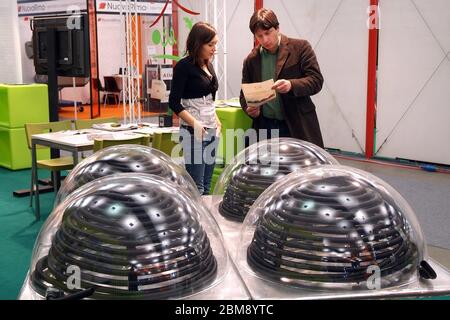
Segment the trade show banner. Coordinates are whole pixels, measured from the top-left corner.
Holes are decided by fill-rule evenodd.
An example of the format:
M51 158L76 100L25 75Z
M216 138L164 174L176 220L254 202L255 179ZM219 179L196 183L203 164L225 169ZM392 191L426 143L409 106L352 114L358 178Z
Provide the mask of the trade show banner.
M31 16L52 14L59 13L66 13L71 12L77 10L86 10L86 0L74 0L40 1L36 1L32 2L24 0L18 0L17 3L18 9L18 13L19 17L26 16Z
M167 11L167 13L171 13L172 9L172 4L168 3L166 7L165 3L149 2L139 2L135 5L136 4L132 3L128 6L123 0L122 4L120 1L97 1L97 13L117 13L124 12L128 10L131 12L135 12L135 11L139 14L150 14L155 15L164 14L164 11Z

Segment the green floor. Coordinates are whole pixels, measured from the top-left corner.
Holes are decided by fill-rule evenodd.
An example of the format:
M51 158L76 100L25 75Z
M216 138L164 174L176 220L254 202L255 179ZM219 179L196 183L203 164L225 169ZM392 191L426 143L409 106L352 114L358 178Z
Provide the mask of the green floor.
M53 206L54 194L50 193L41 195L41 221L36 221L33 210L29 206L29 197L19 198L12 196L13 191L19 189L24 189L29 188L30 178L30 170L11 171L0 167L0 285L0 299L16 299L20 290L30 264L30 260L35 240L44 222ZM44 171L38 175L41 177L47 177L48 173Z

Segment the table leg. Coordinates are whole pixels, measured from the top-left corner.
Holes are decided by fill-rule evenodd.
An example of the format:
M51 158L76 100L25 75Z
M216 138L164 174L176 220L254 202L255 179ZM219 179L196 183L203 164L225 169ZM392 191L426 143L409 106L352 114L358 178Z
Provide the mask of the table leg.
M34 161L32 161L31 175L31 179L30 194L30 201L29 206L32 207L32 203L34 194L34 189L33 191L35 184L34 169L35 163L34 165Z
M78 164L79 160L78 153L79 152L75 151L71 154L73 154L73 159L74 167Z
M39 188L37 183L38 179L37 161L36 148L36 144L32 142L32 169L33 173L32 174L34 178L33 181L33 185L32 192L34 189L35 195L35 215L37 220L40 220L40 209L39 192Z

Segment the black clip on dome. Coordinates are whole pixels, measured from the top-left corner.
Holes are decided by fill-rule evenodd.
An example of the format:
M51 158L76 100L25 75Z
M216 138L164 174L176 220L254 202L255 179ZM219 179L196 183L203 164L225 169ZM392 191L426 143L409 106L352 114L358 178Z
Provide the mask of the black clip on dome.
M433 268L431 267L427 261L423 260L420 262L419 269L419 274L423 279L427 279L427 280L431 279L433 280L437 278L437 275Z
M46 300L80 300L86 298L90 296L95 292L95 288L91 287L86 289L80 290L71 294L64 295L64 292L61 290L53 287L49 287L46 292Z

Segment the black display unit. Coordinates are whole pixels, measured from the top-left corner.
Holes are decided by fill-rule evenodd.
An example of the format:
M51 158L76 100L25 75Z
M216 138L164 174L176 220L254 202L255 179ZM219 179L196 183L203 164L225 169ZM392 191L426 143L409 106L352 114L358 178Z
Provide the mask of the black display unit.
M90 72L89 57L89 44L88 21L86 14L80 14L78 15L68 15L52 16L36 17L32 20L34 65L37 74L44 75L48 75L49 71L49 59L51 50L55 50L55 58L56 72L58 76L79 77L88 77ZM54 32L55 40L54 47L49 43L52 31Z
M33 18L30 22L33 36L32 38L33 46L33 57L36 74L41 75L48 75L49 116L51 121L58 121L58 107L59 101L57 76L76 77L89 77L90 73L89 44L89 29L88 16L85 14L72 14L70 15L42 16Z
M35 17L29 21L32 32L33 52L33 57L36 74L48 76L48 86L49 118L51 122L59 121L58 108L59 104L58 87L58 76L77 77L89 77L90 73L89 44L89 22L87 14L64 14L66 15L43 16ZM51 149L51 157L55 158L59 157L59 150L55 149Z

